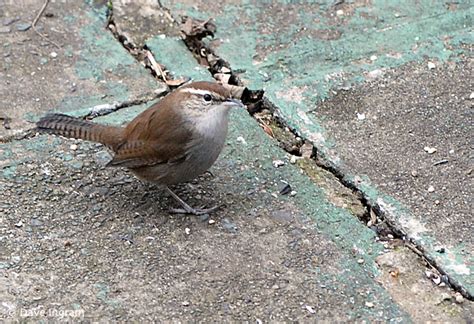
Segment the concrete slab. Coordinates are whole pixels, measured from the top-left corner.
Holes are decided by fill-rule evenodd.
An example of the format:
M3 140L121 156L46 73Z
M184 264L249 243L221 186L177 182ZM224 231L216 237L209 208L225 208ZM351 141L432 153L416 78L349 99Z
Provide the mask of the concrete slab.
M411 319L461 321L472 318L472 309L444 286L426 290L430 294L444 292L444 297L434 299L424 293L426 285L432 284L422 275L416 296L420 310L407 305L406 278L402 257L400 263L380 259L383 250L396 251L375 241L375 234L351 215L352 206L338 206L338 200L328 197L339 193L319 187L297 166L288 163L276 169L271 162L277 159L285 161L290 157L268 137L245 111L234 111L228 145L211 174L176 189L194 205L224 202L225 206L209 219L168 215L167 208L174 203L156 188L141 183L124 170L103 168L109 156L100 145L43 136L0 144L0 190L4 193L0 205L0 281L1 317L11 320L41 320L200 321L292 321L296 320L349 321L407 321ZM121 124L147 107L142 104L96 119L100 122ZM279 195L283 180L291 185L297 195ZM189 76L196 71L189 60L190 72L169 64L168 69ZM175 57L187 57L183 47L176 46ZM399 267L400 275L396 281L392 274ZM392 288L385 290L389 286L399 289L395 296ZM412 312L421 312L416 318Z
M472 19L473 7L467 2L450 3L419 1L415 4L409 1L375 2L358 1L348 2L321 1L315 2L270 2L249 1L242 4L224 3L162 1L175 13L202 19L213 17L218 27L216 39L207 43L222 58L226 60L247 86L266 89L266 95L278 108L277 113L299 134L313 143L317 147L320 160L343 175L345 181L364 193L368 203L423 249L428 257L438 263L455 284L463 287L468 295L474 295L472 244L472 235L463 238L463 243L446 231L445 213L437 207L430 208L430 213L415 203L408 193L417 190L416 196L424 196L429 187L416 189L400 183L387 189L387 184L396 180L382 179L386 168L407 155L407 148L391 142L390 154L372 155L357 151L368 144L358 142L359 137L342 129L332 132L338 119L349 118L356 120L357 115L345 116L339 101L334 102L331 115L319 113L321 102L362 82L372 80L383 75L385 69L428 59L432 66L439 66L448 61L463 60L462 55L472 50ZM466 212L468 191L455 191L462 203L456 205L449 218L452 227L463 233L472 232L472 219ZM431 176L432 185L436 188L461 188L456 178ZM441 103L445 109L455 109L454 105L461 104L464 109L455 115L467 114L465 99L453 100L446 95ZM441 114L442 120L430 120L431 129L435 131L436 125L452 131L451 114ZM461 141L469 142L469 128L458 127L452 132L457 132ZM393 117L392 125L406 125L406 119ZM428 79L418 79L414 76L403 76L407 81L420 82ZM456 91L457 97L464 98L470 95L466 87L463 93ZM358 133L369 136L371 130L362 127ZM341 135L352 140L339 142L334 140ZM434 75L434 81L442 83L443 75ZM385 105L383 109L388 114L394 107ZM463 166L468 164L467 156L462 156ZM356 159L363 168L353 168ZM461 80L466 73L459 73L456 77ZM351 159L343 152L352 151ZM399 138L395 131L389 138ZM419 147L416 155L412 154L414 162L420 151ZM366 115L375 114L364 108ZM443 180L448 180L452 184L444 185ZM405 194L397 195L402 187ZM401 129L394 126L391 130Z
M28 121L51 110L62 111L69 111L91 107L101 104L108 103L129 101L137 99L149 99L166 90L166 86L154 80L127 52L106 28L107 10L105 3L87 4L81 1L72 1L65 4L61 2L50 2L37 25L38 30L60 46L59 48L37 35L29 26L42 6L43 1L9 1L0 12L0 21L6 28L1 35L0 58L0 106L2 119L10 119L6 127L0 126L0 139L6 140L11 136L21 133L32 126Z

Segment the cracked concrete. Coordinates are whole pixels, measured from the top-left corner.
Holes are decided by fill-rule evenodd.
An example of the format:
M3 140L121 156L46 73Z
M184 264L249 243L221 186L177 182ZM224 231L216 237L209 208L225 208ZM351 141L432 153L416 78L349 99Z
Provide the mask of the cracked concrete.
M396 7L389 4L375 4L358 1L347 3L273 3L269 5L251 1L240 7L229 3L216 6L205 2L178 4L173 1L163 1L173 12L202 19L214 17L219 27L216 40L207 41L208 46L229 63L246 86L266 88L267 98L278 108L276 112L295 133L314 144L318 151L317 160L338 175L345 184L360 191L369 205L396 230L417 244L425 253L426 257L444 273L448 274L450 281L466 296L472 296L472 257L464 243L446 246L443 223L435 220L443 218L443 213L439 211L433 216L423 214L423 220L414 212L407 196L400 198L387 195L394 190L385 191L381 183L358 173L360 169L351 168L350 161L345 161L344 149L350 141L335 141L330 128L331 116L318 114L321 101L328 100L337 93L349 90L364 80L374 80L385 73L385 69L430 58L429 66L438 66L444 62L465 60L472 49L472 21L469 17L473 7L466 3L447 6L420 1L407 12L402 0ZM472 225L470 218L458 208L454 213L454 226ZM370 158L361 153L365 168L372 174L379 171L370 165ZM381 163L393 161L389 155L377 155ZM357 139L352 132L345 132L346 137L357 143ZM438 178L434 186L443 188L443 178ZM406 149L393 152L394 156L404 156ZM436 252L440 247L444 247L445 254ZM451 101L446 96L443 100L449 106ZM449 119L441 121L449 128ZM366 117L360 112L360 117L354 116L361 120ZM432 228L426 231L428 222ZM407 186L403 189L409 191L411 187ZM450 178L455 187L456 181ZM430 28L425 27L429 22Z
M142 184L122 170L102 168L109 156L99 145L41 136L0 146L1 168L0 187L6 194L0 209L0 238L6 248L0 252L2 317L18 319L59 318L53 311L63 311L61 318L91 320L169 320L264 321L314 320L341 321L368 320L415 321L438 320L460 322L472 319L472 306L446 287L433 285L424 272L425 267L409 250L397 248L397 238L378 243L376 236L353 216L357 211L344 201L331 199L334 190L333 177L315 166L313 161L300 160L299 165L288 163L291 157L277 146L244 111L233 114L228 147L212 171L214 176L206 175L190 184L177 187L194 204L203 201L211 205L216 201L225 202L225 207L211 218L188 218L169 215L166 210L171 202L155 188ZM160 62L177 75L200 79L211 79L205 69L197 67L179 39L157 28L158 37L146 41ZM95 120L107 123L124 123L148 106L130 106ZM279 196L283 181L290 183L297 196ZM287 161L284 166L276 169L271 163L276 159ZM104 12L105 7L95 4L95 11ZM139 34L144 24L133 32ZM342 188L336 190L352 196Z
M87 113L87 108L102 104L156 97L155 92L162 93L167 86L158 82L136 64L134 60L104 27L106 20L105 11L95 11L91 6L79 1L65 6L58 2L49 4L45 13L36 26L52 40L63 47L58 49L35 34L32 29L20 32L14 25L10 32L2 34L0 50L0 99L1 115L10 119L10 128L0 127L0 139L6 138L25 131L33 126L30 122L36 120L37 116L49 111L75 111L81 109ZM31 23L41 6L39 2L32 4L26 11L24 2L13 2L7 6L2 7L2 21L17 19L22 23ZM73 11L85 13L80 15L72 15Z

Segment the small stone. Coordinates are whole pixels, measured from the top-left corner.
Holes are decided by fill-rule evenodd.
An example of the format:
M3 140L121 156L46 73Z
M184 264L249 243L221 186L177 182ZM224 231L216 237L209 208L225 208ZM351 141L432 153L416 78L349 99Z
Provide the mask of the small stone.
M279 289L279 286L275 284L275 285L272 286L272 289L276 290Z
M188 301L183 301L182 304L184 306L189 306L190 304L190 302Z
M190 228L185 228L185 231L186 235L189 235L191 232Z
M470 94L469 99L472 99L470 100L474 99L474 92L470 92L472 93Z
M316 312L311 306L307 305L305 307L307 311L311 313L311 314L315 314Z
M364 120L366 117L364 113L357 113L357 119L360 120Z
M370 58L371 61L373 61L377 60L378 57L376 55L372 55Z
M215 224L215 220L211 219L209 219L208 224L212 224L210 225Z
M300 149L301 157L310 159L313 153L313 146L311 143L307 142L303 144Z
M373 70L367 73L367 77L370 79L375 79L383 75L384 73L384 71L380 69L377 69Z
M440 201L439 200L435 200L434 204L435 202L435 205L439 205L440 203Z
M457 292L454 297L455 298L455 302L459 304L462 304L464 301L464 297L458 292Z
M432 147L425 146L424 149L428 154L432 154L436 152L437 150L436 148Z
M391 234L387 234L387 238L390 239L394 239L394 236Z
M285 162L281 160L274 160L272 163L275 168L279 168L281 166L285 165Z
M374 303L370 302L365 302L366 307L371 308L375 307L374 306Z
M364 263L364 259L358 259L357 262L359 264L363 264Z
M31 24L29 23L17 23L15 26L18 31L27 31L30 27L31 29Z
M431 70L436 68L436 65L432 62L428 62L428 68Z
M59 55L57 53L53 51L53 52L50 53L50 57L55 58Z
M296 195L297 193L297 192L293 190L290 192L290 196L292 197Z
M418 175L417 171L413 170L411 172L412 177L417 177Z
M236 138L237 142L238 142L244 145L247 145L247 143L244 137L240 136L238 138L237 136L237 140Z
M70 147L71 150L76 151L78 149L78 145L76 144L71 144Z
M290 159L290 163L293 164L295 164L297 161L297 157L295 155L291 155Z
M336 15L339 16L340 16L344 15L344 11L340 9L336 11Z
M427 190L429 193L430 191L430 193L435 191L435 190L434 186L430 185Z

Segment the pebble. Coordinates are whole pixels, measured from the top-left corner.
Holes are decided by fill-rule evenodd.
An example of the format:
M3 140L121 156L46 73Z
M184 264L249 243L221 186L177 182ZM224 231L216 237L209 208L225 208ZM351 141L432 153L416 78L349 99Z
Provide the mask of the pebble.
M189 235L191 231L190 228L185 228L185 231L186 235Z
M17 23L15 26L18 31L27 31L30 27L31 29L31 24L29 23Z
M368 78L373 79L375 79L383 75L384 74L383 70L379 69L374 69L376 70L373 70L367 73Z
M19 228L23 226L23 222L20 220L19 222L14 225Z
M371 57L370 55L370 60L373 61L377 60L377 56L376 55L372 55Z
M436 152L437 150L436 148L432 147L425 146L424 149L428 154L432 154Z
M455 297L455 302L459 304L462 304L464 301L464 297L458 292L457 292L454 297Z
M469 95L469 99L474 99L474 92L471 92L470 97Z
M285 165L285 162L281 160L274 160L272 163L275 168L277 168L281 166Z
M364 113L357 113L357 119L360 120L365 120L366 117Z
M311 314L315 314L316 312L311 306L307 305L305 307L307 311L311 313Z
M293 189L290 193L291 198L292 197L296 195L298 193L294 190Z
M208 224L212 224L211 225L215 223L215 220L211 219L209 219Z
M436 65L432 62L428 62L428 68L431 70L436 68Z
M70 147L71 150L76 151L78 149L78 145L76 144L71 144Z
M183 301L182 304L184 306L189 306L190 304L190 302L188 301Z
M344 11L340 9L336 11L336 15L339 16L340 16L344 15Z
M363 264L364 263L364 259L358 259L357 262L359 264Z
M365 302L365 305L369 308L373 308L374 307L374 303L370 302Z
M297 157L295 155L291 155L290 159L290 163L293 164L295 164L297 161Z
M247 145L247 143L244 137L240 136L238 138L237 136L237 140L236 138L237 142L238 142L244 145Z
M430 193L435 191L435 190L434 186L430 185L427 190L429 193L430 191Z
M59 55L57 53L53 51L53 52L50 53L50 57L55 58Z

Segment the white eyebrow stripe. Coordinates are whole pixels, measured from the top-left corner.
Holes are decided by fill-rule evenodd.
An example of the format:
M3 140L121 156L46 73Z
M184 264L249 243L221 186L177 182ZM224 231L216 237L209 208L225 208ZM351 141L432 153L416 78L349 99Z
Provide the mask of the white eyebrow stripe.
M193 94L202 95L208 94L211 95L211 92L206 90L191 88L182 88L184 89L179 89L180 92L184 92Z

